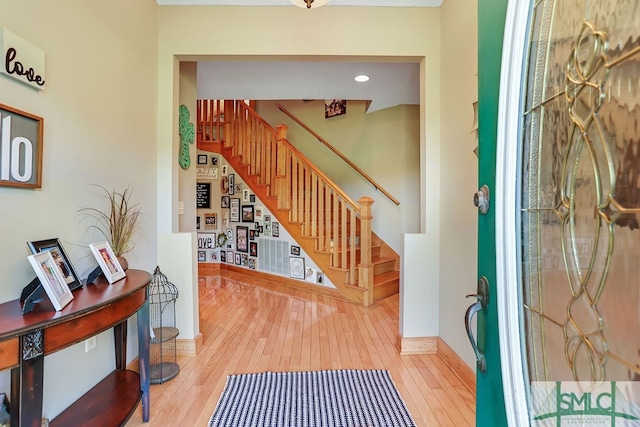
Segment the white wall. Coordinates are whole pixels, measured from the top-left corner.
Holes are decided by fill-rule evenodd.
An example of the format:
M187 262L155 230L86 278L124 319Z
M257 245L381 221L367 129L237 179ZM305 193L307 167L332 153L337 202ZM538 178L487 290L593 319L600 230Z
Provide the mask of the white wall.
M106 2L71 0L52 2L44 0L0 1L0 24L43 50L46 55L46 91L40 92L0 75L0 103L29 112L44 118L43 188L36 190L0 187L0 302L17 299L23 286L35 276L27 260L27 241L58 237L81 277L86 275L94 262L86 245L98 238L88 232L77 211L82 206L95 206L102 200L93 183L116 189L133 188L132 200L140 203L144 215L134 251L127 256L130 267L153 271L156 261L156 188L155 184L156 142L156 5L152 0L137 1L117 0ZM52 418L114 368L113 333L105 332L98 337L97 348L86 355L82 343L45 358L44 416ZM0 391L9 392L9 371L0 372ZM129 343L137 343L134 318L129 326ZM136 356L137 350L129 344L128 360ZM75 373L69 382L70 371Z
M217 59L270 58L299 60L303 58L338 57L351 60L358 58L377 61L396 58L419 61L421 65L420 150L420 200L417 206L419 214L419 231L427 234L427 238L422 241L427 253L436 254L410 266L412 272L403 277L413 278L402 287L422 287L439 283L440 207L440 10L435 8L394 8L328 7L311 10L291 7L184 7L160 6L158 10L158 151L158 188L159 228L161 232L177 232L177 173L176 164L177 148L178 68L178 60ZM401 313L417 336L425 336L437 327L427 314L437 310L438 299L425 300L420 309ZM309 34L318 36L310 42ZM340 31L327 31L336 28Z
M463 318L467 307L475 301L465 299L465 295L475 293L477 285L477 208L473 205L472 196L479 186L477 182L478 166L477 158L473 151L477 144L476 136L471 132L473 120L472 103L477 100L477 1L447 0L442 7L442 101L442 164L446 166L441 169L442 194L440 204L441 214L440 275L440 336L464 361L475 369L475 358L465 332Z

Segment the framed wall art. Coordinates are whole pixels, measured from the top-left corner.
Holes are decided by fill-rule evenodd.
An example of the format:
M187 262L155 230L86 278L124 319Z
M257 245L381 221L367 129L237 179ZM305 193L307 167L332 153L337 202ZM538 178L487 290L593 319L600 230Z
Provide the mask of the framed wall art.
M50 251L46 251L27 256L29 261L45 291L56 311L59 311L70 302L74 297L71 291L67 285L64 277L53 257Z
M126 273L120 264L108 242L104 241L99 243L91 244L89 246L103 273L110 284L111 284L125 277Z
M305 280L305 265L304 258L300 257L290 257L290 278L300 279Z
M254 222L254 206L252 205L242 205L242 222Z
M58 266L64 278L65 282L71 291L76 289L82 287L80 280L72 264L66 254L58 238L28 242L26 243L33 254L44 252L50 252L54 261Z
M249 229L245 226L237 226L236 229L236 250L242 252L248 252L249 233Z
M218 228L217 225L217 214L215 213L207 213L209 214L204 214L204 229L207 230L214 230Z
M3 153L3 159L0 163L0 185L28 188L41 188L42 184L43 132L43 118L34 115L5 105L0 104L0 153Z
M208 155L204 154L198 154L197 159L197 164L200 165L207 165L208 163Z
M233 222L240 222L240 199L238 198L231 198L230 201L230 221Z
M228 194L230 195L234 195L235 183L235 174L229 174L228 177Z
M196 183L196 207L199 209L207 209L211 208L211 183Z

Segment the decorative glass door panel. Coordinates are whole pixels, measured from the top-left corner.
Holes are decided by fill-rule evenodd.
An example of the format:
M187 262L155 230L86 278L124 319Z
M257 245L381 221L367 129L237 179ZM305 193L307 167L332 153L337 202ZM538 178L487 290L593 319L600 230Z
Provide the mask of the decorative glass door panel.
M523 342L528 364L525 369L530 381L624 381L640 379L640 28L640 0L539 0L532 5L524 80L521 164L521 256Z

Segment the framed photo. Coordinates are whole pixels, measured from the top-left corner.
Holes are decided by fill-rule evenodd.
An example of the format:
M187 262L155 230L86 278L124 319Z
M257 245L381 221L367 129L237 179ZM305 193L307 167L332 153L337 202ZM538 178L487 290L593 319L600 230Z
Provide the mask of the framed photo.
M245 202L249 202L250 200L250 196L251 194L249 189L243 189L242 192L242 200Z
M256 236L257 230L253 229L250 229L249 232L249 239L250 241L254 241L256 238Z
M243 187L241 181L240 183L236 182L235 185L235 193L239 194L243 191Z
M253 257L257 257L258 255L258 249L257 242L255 241L250 241L249 244L249 255Z
M217 166L219 162L219 158L216 156L211 156L211 165L213 166Z
M254 259L249 259L248 264L249 269L255 270L256 268L256 260Z
M0 104L0 114L6 127L6 145L1 151L3 151L2 178L0 182L0 186L10 186L26 188L41 188L42 178L43 138L43 118L34 115L5 105Z
M241 254L236 252L235 255L235 264L237 265L241 265Z
M316 280L318 284L323 284L324 282L324 277L323 273L319 272L318 272L316 276Z
M271 221L271 215L264 215L264 222L266 223L270 223Z
M248 240L249 236L248 227L244 226L238 226L236 229L236 250L240 252L248 252Z
M254 221L254 206L252 205L242 205L242 222L249 222L253 223Z
M228 177L228 194L230 195L234 195L235 181L235 174L229 174Z
M234 252L232 251L227 251L227 263L232 264L234 263Z
M271 233L272 237L279 237L279 223L277 222L273 222L272 224Z
M325 100L325 118L329 118L338 116L346 114L347 106L347 100L341 100L333 99L331 100Z
M228 166L229 165L225 164L221 166L221 175L224 177L228 175Z
M246 266L248 265L248 259L249 259L247 254L241 254L241 265Z
M263 218L264 207L262 206L256 206L255 209L255 219L256 223L261 222L262 222Z
M207 165L208 163L208 155L204 154L198 154L197 159L197 164L200 165Z
M76 289L82 287L79 277L62 247L61 242L56 238L46 240L27 242L32 254L44 252L50 252L54 261L58 266L64 278L64 281L71 291Z
M206 260L206 251L202 250L199 250L198 253L198 262L205 262Z
M125 277L126 273L121 266L108 242L104 241L99 243L91 244L89 246L104 274L110 284Z
M226 230L227 240L232 240L233 238L233 229L230 228Z
M250 194L249 198L249 202L254 203L255 201L255 194Z
M208 214L204 214L204 229L207 230L213 230L217 229L217 213L210 213Z
M220 261L221 263L225 263L226 261L226 251L222 250L220 252Z
M300 279L305 280L305 265L304 258L300 257L290 257L290 278Z
M298 256L300 256L300 251L301 251L299 246L296 246L292 245L290 251L291 255Z
M201 229L201 218L200 216L196 216L196 229L199 230Z
M221 208L229 208L230 206L230 197L228 196L222 196L221 199Z
M71 301L74 297L71 291L67 285L64 277L53 257L50 251L45 251L28 256L29 261L44 289L52 303L56 311L59 311Z
M230 201L230 221L233 222L240 222L240 199L238 198L231 198Z

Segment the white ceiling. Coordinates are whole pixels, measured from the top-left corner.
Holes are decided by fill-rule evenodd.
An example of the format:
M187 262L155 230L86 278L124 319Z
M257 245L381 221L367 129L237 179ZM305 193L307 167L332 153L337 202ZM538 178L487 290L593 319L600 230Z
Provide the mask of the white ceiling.
M272 100L295 99L301 100L332 99L363 100L371 101L368 110L370 112L402 104L418 105L420 101L419 81L419 64L402 62L389 63L373 62L281 61L268 62L260 61L228 62L227 61L198 62L197 87L197 95L199 99L237 99ZM370 75L370 81L363 83L355 82L354 77L360 74Z
M197 95L199 99L266 99L270 100L287 99L345 99L371 101L368 112L403 104L418 105L420 96L419 63L415 61L399 62L397 58L388 61L369 62L327 61L320 58L309 57L302 60L298 58L291 61L271 61L246 59L237 61L198 61L198 72ZM373 7L377 6L398 7L439 7L444 0L330 0L328 4L321 7L344 6ZM293 6L289 0L156 0L159 5L259 6ZM353 78L360 73L370 75L370 80L365 83L356 83Z

